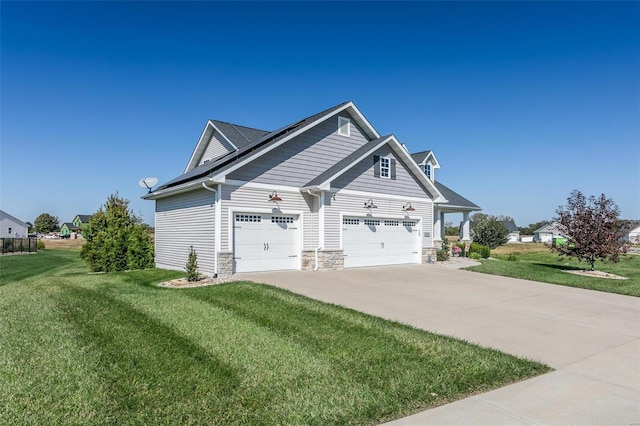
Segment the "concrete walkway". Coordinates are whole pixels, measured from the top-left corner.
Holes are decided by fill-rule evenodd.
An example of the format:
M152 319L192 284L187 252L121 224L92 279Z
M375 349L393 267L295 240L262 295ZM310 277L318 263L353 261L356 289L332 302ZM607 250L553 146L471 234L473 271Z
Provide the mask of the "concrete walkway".
M339 271L309 272L296 271L252 274L239 274L237 278L272 284L319 300L340 305L442 334L453 336L510 353L541 361L554 368L554 372L394 421L391 425L454 424L527 425L535 424L626 425L640 425L640 298L579 289L457 270L455 265L405 265L399 266L352 269Z

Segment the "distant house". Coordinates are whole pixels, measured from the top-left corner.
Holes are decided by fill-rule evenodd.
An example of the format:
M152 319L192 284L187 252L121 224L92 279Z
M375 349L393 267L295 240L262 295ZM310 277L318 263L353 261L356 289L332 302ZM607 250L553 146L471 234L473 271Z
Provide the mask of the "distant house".
M507 237L508 239L507 243L512 243L519 242L520 240L520 232L518 228L513 220L506 220L501 223L508 229L509 233Z
M554 238L567 238L562 231L562 227L558 222L554 222L546 225L536 230L534 233L533 242L552 242Z
M91 215L84 215L78 214L80 215L76 215L72 222L73 225L81 231L83 227L84 226L88 225Z
M636 226L636 227L630 230L626 237L625 240L634 244L640 244L640 226Z
M71 237L72 234L76 234L76 236L79 231L80 233L80 228L76 226L73 222L64 222L61 227L59 232L59 236L62 238L67 238Z
M0 209L0 238L26 238L28 235L28 225L24 222L14 216L11 215Z

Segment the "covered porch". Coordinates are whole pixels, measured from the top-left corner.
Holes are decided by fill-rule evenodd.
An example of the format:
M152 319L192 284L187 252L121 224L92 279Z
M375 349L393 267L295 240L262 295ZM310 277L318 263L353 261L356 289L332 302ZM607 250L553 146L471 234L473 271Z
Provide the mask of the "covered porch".
M442 242L445 236L445 214L462 214L462 220L460 224L459 232L460 240L464 242L471 242L470 229L470 216L472 212L483 210L478 205L463 197L439 182L436 182L436 186L448 202L444 203L436 203L434 206L434 224L433 228L434 236L434 244L438 247L442 247Z

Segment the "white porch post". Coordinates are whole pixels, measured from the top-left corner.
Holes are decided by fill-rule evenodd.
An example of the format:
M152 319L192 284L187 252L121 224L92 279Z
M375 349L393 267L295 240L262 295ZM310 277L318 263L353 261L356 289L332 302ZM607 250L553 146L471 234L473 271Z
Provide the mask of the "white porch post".
M462 241L471 241L470 232L470 216L469 212L463 212L463 220L460 225L460 237Z
M442 241L443 229L443 225L444 213L442 213L439 209L435 209L434 219L433 234L434 232L433 239L435 241Z

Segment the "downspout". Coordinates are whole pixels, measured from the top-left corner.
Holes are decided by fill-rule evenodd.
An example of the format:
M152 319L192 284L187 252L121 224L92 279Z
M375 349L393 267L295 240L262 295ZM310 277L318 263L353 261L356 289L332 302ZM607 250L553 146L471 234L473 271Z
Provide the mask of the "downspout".
M314 250L315 254L315 265L313 270L316 271L319 269L319 258L318 251L323 247L319 246ZM316 197L318 200L318 207L320 203L320 201L321 195L317 195L312 193L311 190L307 190L307 193L311 196ZM319 208L318 209L318 216L319 214Z
M214 277L217 277L218 273L218 252L214 239ZM206 185L206 182L202 182L202 187L209 191L214 192L214 203L215 205L218 201L218 190L214 188L212 188ZM217 236L216 234L215 239L219 238L218 234Z

